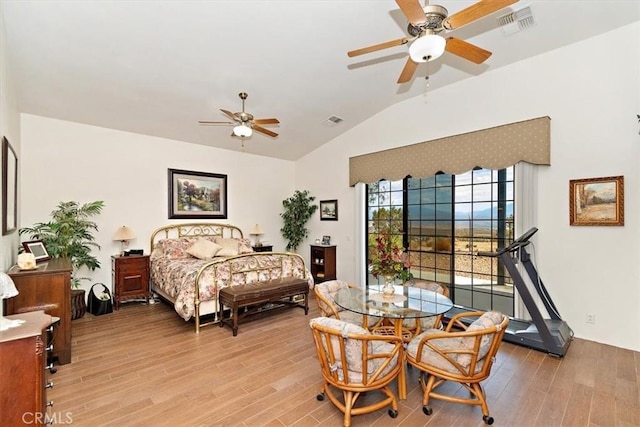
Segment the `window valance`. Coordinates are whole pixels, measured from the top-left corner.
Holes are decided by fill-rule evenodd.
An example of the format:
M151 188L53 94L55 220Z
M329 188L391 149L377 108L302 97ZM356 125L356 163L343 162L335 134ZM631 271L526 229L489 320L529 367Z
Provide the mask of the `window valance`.
M359 182L366 183L376 182L382 179L391 180L399 180L409 175L413 177L427 177L440 171L453 174L459 174L470 170L477 166L489 169L500 169L523 161L538 165L550 165L550 117L542 117L420 143L349 158L350 170L350 187Z

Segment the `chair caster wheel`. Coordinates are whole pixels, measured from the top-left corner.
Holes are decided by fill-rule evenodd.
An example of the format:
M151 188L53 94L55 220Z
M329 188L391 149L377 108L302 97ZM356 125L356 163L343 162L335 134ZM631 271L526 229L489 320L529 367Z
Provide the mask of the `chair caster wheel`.
M319 393L318 395L317 393L316 399L319 401L323 401L325 397L324 393Z
M431 407L427 406L423 406L423 411L425 415L431 415L432 413L433 412Z
M398 415L398 411L396 410L390 409L388 412L389 416L392 418L396 418Z
M483 416L483 421L488 425L492 425L494 421L493 417L489 416Z

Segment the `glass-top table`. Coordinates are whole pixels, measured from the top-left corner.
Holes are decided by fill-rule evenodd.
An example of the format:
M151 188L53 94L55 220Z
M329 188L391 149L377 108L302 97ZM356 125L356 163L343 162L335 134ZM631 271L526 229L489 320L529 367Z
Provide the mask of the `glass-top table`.
M382 285L372 285L367 288L350 288L339 291L335 297L336 304L343 308L360 314L391 319L413 319L434 316L445 313L453 307L452 301L447 297L439 293L426 289L415 287L396 285L394 295L387 297L382 293Z
M367 316L389 319L394 323L394 334L403 338L403 319L416 319L443 314L453 307L452 301L447 297L439 293L426 289L415 287L396 285L394 294L390 296L385 296L382 291L382 285L372 285L366 288L349 288L338 291L335 296L335 304L347 310L364 315L364 327L367 328ZM407 398L405 364L403 359L398 380L398 398L403 400Z

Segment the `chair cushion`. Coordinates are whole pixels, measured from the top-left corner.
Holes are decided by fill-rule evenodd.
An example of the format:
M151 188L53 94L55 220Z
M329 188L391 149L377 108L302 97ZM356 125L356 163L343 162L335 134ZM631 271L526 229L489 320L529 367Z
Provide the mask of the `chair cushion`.
M333 302L338 291L348 288L348 283L340 280L331 280L315 284L316 291L332 303L336 311L340 312L345 310Z
M447 359L425 345L423 348L420 360L421 364L429 365L453 373L459 373L459 370ZM437 329L429 329L414 337L407 346L407 354L414 359L418 359L417 351L419 344L423 337L436 334L440 334L444 331ZM462 338L442 338L428 341L434 346L442 350L451 350L460 349L462 345ZM453 360L459 363L459 354L452 353L448 356Z
M349 378L351 382L361 382L363 371L362 355L363 351L363 341L347 338L345 341L345 352L347 367L350 373ZM319 325L340 331L343 336L347 334L370 335L370 332L359 326L338 319L325 317L311 318L310 325ZM381 341L368 343L368 355L392 352L394 345ZM336 360L336 364L339 369L344 369L340 352L339 341L337 337L331 337L331 343ZM371 359L367 365L367 374L372 374L379 368L384 361L383 358ZM383 372L383 375L395 366L397 362L397 356Z
M492 327L501 324L504 318L502 313L494 311L484 312L484 314L468 326L467 331L475 331L484 330ZM494 335L492 334L486 334L481 339L479 351L477 359L479 361L483 359L489 351ZM471 362L471 355L459 355L458 362L464 366L469 366ZM466 349L473 349L475 341L475 338L463 338L463 347Z

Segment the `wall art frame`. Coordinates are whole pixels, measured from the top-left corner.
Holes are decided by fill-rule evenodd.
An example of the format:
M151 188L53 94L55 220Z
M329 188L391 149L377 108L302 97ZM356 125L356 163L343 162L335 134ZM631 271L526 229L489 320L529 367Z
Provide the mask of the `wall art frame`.
M338 221L338 201L334 199L335 200L324 200L320 201L320 210L319 208L320 216L320 221Z
M34 240L22 242L23 247L25 251L34 255L36 263L44 261L50 260L51 258L49 254L43 241L41 240Z
M605 177L570 180L569 196L570 226L624 226L624 176L611 176Z
M227 219L227 175L221 174L175 169L168 169L168 219Z
M2 235L7 235L13 233L17 228L17 193L18 171L18 158L13 148L6 137L2 137L2 219Z

